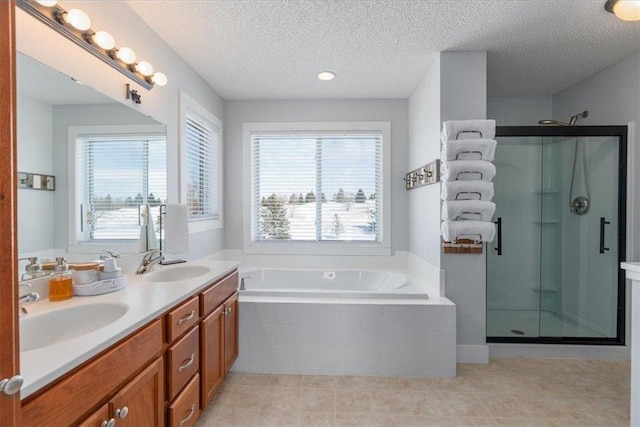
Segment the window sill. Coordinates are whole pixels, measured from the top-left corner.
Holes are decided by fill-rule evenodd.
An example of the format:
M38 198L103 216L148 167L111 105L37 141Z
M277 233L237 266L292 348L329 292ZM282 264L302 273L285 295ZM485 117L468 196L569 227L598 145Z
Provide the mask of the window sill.
M387 256L391 255L391 247L381 244L359 243L307 242L253 242L244 246L243 250L243 254L275 255L334 255L357 256Z
M223 223L222 219L218 219L214 220L190 220L188 225L189 227L189 233L196 233L219 229L223 228Z

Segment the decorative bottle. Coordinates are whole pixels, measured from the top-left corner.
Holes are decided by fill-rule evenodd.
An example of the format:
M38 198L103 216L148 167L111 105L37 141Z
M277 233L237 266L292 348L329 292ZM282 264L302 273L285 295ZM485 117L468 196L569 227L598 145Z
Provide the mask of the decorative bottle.
M49 283L49 301L62 301L71 298L73 294L72 282L72 274L69 270L68 265L64 257L56 257L57 264L54 268L54 276Z

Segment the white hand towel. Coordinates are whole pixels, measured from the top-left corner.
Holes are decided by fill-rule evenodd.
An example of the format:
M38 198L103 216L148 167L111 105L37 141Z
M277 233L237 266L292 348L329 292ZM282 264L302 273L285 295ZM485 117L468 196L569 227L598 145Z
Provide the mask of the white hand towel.
M459 160L455 161L441 162L441 181L470 180L492 181L496 173L496 168L491 162L480 160Z
M164 239L163 251L170 254L181 254L189 252L189 241L188 214L187 205L167 204L166 207Z
M159 247L157 236L153 219L153 215L149 207L147 218L146 217L147 223L147 229L148 249L146 250L151 250L158 249Z
M494 194L494 187L492 182L480 181L451 181L447 182L442 182L441 195L442 200L473 200L492 201Z
M460 238L472 239L473 240L487 242L493 241L495 234L495 224L491 222L473 221L444 221L441 225L441 234L444 240L448 242L454 241Z
M441 220L470 220L491 221L496 209L495 203L487 201L475 200L462 200L458 201L444 201L442 205Z
M445 121L443 124L441 139L444 142L454 140L478 138L485 139L494 139L495 135L495 120L462 120L460 121Z
M142 224L140 228L140 232L138 246L138 252L145 252L159 247L152 216L149 207L143 205L141 214L142 220Z
M497 141L493 139L468 139L466 140L458 140L448 141L443 143L441 158L442 161L465 160L478 160L493 161L495 156L495 152Z

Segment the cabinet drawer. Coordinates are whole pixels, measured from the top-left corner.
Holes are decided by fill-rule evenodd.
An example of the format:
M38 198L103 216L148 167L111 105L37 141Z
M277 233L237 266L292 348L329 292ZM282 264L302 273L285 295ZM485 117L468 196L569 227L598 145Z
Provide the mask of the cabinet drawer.
M199 400L199 390L200 384L199 379L199 375L196 375L168 408L168 421L169 427L191 427L196 423L200 415Z
M217 283L201 294L201 311L204 317L205 316L215 309L227 299L232 294L237 291L238 285L238 272L236 271L231 274Z
M169 388L168 401L172 400L184 386L199 369L199 327L197 326L168 349L167 354L168 383Z
M167 321L167 327L168 343L172 342L193 326L199 322L199 313L198 296L195 296L168 313L166 317Z

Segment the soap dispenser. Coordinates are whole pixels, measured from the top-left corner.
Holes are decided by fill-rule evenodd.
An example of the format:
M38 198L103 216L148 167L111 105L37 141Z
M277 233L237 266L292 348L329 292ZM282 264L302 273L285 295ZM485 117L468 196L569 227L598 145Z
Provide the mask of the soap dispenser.
M49 301L62 301L71 298L73 294L72 281L72 274L69 270L68 265L64 257L56 257L57 264L54 268L54 276L49 283Z

